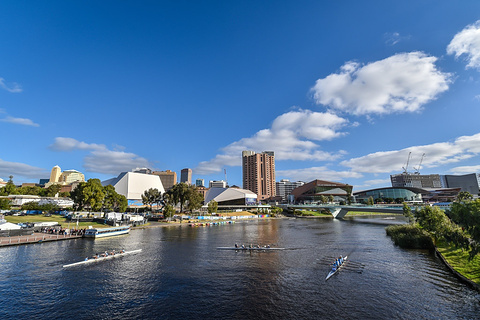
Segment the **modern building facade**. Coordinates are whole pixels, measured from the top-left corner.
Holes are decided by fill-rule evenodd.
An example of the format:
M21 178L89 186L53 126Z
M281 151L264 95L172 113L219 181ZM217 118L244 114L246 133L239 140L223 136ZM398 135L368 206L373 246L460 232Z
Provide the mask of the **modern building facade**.
M321 180L317 179L294 189L291 193L294 197L294 201L297 203L315 203L321 201L322 197L328 197L333 196L335 201L348 201L352 193L353 186L346 184L340 183Z
M223 180L218 180L220 181L209 181L209 188L227 188L227 182Z
M204 179L196 179L196 184L194 184L198 187L204 187L205 185Z
M159 176L163 185L163 186L166 191L171 189L177 182L177 173L169 170L165 170L167 171L153 171L152 174L155 175Z
M142 198L142 194L147 190L151 188L157 189L163 194L165 191L162 183L159 176L151 174L146 174L134 172L122 172L118 177L107 180L102 182L102 186L112 185L117 193L125 196L129 202L129 205L134 205L134 202L141 202Z
M258 200L263 200L276 196L275 173L275 157L273 151L265 151L262 153L256 153L253 151L242 151L243 190L244 189L251 191L258 195Z
M442 188L441 178L439 174L424 175L413 173L405 173L390 175L392 185L392 187L404 187L425 188Z
M478 196L480 192L479 182L480 180L480 174L474 173L463 175L442 175L442 181L445 185L442 187L451 188L461 188L461 191L466 191L473 195Z
M186 168L181 170L181 178L180 182L183 182L188 184L191 185L192 179L192 169L188 168Z
M86 181L84 175L80 172L76 170L67 170L63 172L62 172L60 167L57 164L54 168L53 166L51 173L49 181L45 186L45 187L49 187L49 186L54 184L67 185L71 184L75 182L82 182Z
M421 202L425 203L448 202L454 201L462 188L426 188L404 187L388 187L386 188L380 188L355 192L353 195L356 201L366 203L371 196L373 200L379 200L383 201L392 200L398 203L405 202L419 203Z
M292 182L287 179L283 179L279 182L276 182L276 196L280 196L283 202L287 200L288 195L290 195L293 190L305 184L305 183L300 181L296 182Z

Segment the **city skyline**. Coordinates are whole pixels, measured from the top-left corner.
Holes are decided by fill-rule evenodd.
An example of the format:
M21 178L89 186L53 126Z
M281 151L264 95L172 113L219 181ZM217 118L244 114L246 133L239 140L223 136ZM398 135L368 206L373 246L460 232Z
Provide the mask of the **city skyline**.
M410 153L408 171L418 170L423 174L464 174L480 172L480 129L478 122L480 111L480 3L473 1L458 3L439 1L361 4L354 1L326 3L312 1L272 3L211 1L207 3L175 2L70 2L54 1L49 3L9 2L0 4L0 17L6 26L0 37L5 49L0 52L3 67L0 72L0 127L4 133L0 157L0 177L6 181L13 174L15 183L34 182L49 177L52 166L80 171L88 178L110 179L138 167L146 167L159 171L171 170L180 173L183 168L193 168L192 180L224 180L228 174L228 185L242 185L242 150L275 151L276 180L307 181L318 179L351 184L358 190L390 186L390 174L402 173Z

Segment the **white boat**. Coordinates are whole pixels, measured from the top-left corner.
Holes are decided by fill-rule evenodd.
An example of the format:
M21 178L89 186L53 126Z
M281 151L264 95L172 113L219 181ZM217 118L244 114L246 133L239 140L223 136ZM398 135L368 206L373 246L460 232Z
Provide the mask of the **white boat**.
M325 280L327 280L336 273L346 264L346 259L347 261L348 256L346 256L342 259L344 259L343 263L338 267L337 267L335 271L330 271L326 277Z
M98 238L114 236L126 234L128 234L130 230L130 226L122 226L118 227L105 228L93 229L87 229L84 235L84 237Z
M115 255L110 255L102 257L94 258L90 258L87 260L65 265L63 265L64 268L69 267L81 265L85 264L89 264L112 259L130 254L132 254L137 253L142 251L142 249L136 249L138 250L126 251L122 253L120 252L113 254Z
M224 247L217 247L217 249L222 250L241 250L245 251L250 250L264 251L269 250L283 250L286 248L281 248L263 247Z

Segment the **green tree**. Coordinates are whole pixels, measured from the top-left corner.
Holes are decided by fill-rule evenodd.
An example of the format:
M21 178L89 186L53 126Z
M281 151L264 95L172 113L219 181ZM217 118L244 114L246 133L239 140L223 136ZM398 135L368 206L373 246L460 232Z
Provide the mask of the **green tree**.
M413 214L412 213L410 206L406 203L404 201L403 206L403 212L404 216L408 218L410 223L415 221L415 218Z
M3 198L1 199L0 200L0 210L9 210L11 207L11 201L9 199Z
M168 191L169 197L168 197L170 202L175 205L178 204L180 205L180 212L183 212L183 209L188 200L189 194L189 187L186 183L182 182L177 184L176 184Z
M334 202L334 196L333 195L329 195L328 200L331 204L332 203Z
M429 206L425 206L415 212L415 216L416 220L421 227L433 236L435 246L439 239L443 238L452 232L453 226L450 220L444 212L440 208L436 207Z
M470 255L471 258L480 252L480 246L479 248L480 240L480 199L470 201L466 202L455 202L451 204L451 208L447 213L451 219L465 230L472 240L470 243L471 248Z
M103 202L103 210L106 211L125 212L125 211L128 206L128 201L125 196L118 194L115 189L112 185L108 185L104 187L104 191L105 195Z
M160 204L163 198L161 193L158 189L154 188L150 188L150 189L144 191L144 192L141 197L142 197L142 203L150 206L150 210L152 211L152 205L155 204Z
M473 195L466 191L461 191L457 196L457 201L460 202L467 202L473 200Z
M175 213L175 208L170 204L166 204L163 209L163 213L164 217L168 220L172 220L171 219Z
M25 203L21 206L21 210L40 210L40 206L38 202L32 201L30 202Z
M196 186L192 185L191 184L188 188L187 198L186 207L190 212L192 212L197 209L201 207L204 200L203 195L199 192L198 191Z
M76 211L81 211L86 205L86 198L84 192L85 189L87 184L86 182L80 182L75 189L70 192L70 197L74 202L73 209Z
M327 203L327 197L323 195L321 195L320 198L320 202L323 204Z
M13 176L9 176L9 179L7 183L4 187L0 188L0 194L1 196L5 196L17 194L17 188L13 182Z
M74 202L74 208L77 210L81 210L85 208L95 211L100 211L103 205L105 194L104 188L101 184L100 179L90 179L86 182L81 182L71 193L71 197Z
M43 196L48 197L55 197L58 192L59 194L60 188L61 190L61 185L57 184L53 184L51 185L45 189Z
M367 205L374 205L374 200L372 196L370 196L367 200Z
M207 209L209 214L213 214L217 212L218 208L218 204L215 200L211 200L208 204Z
M85 197L86 197L85 201L88 206L94 211L100 211L102 207L105 194L104 189L99 179L89 179L86 184L84 191Z

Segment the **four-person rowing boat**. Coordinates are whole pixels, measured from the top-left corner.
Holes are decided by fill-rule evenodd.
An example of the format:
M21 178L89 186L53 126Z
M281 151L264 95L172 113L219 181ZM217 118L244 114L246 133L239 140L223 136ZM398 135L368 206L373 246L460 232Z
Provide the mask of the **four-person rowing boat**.
M346 256L342 258L342 263L333 266L331 271L328 274L325 279L326 280L327 280L340 270L340 268L344 266L347 260L348 256Z
M110 254L103 256L102 256L95 258L87 258L86 260L70 264L64 265L63 264L64 269L65 267L69 267L86 264L89 264L102 261L111 259L123 256L125 255L137 253L142 251L142 249L136 249L138 250L127 251L115 252L115 254Z

